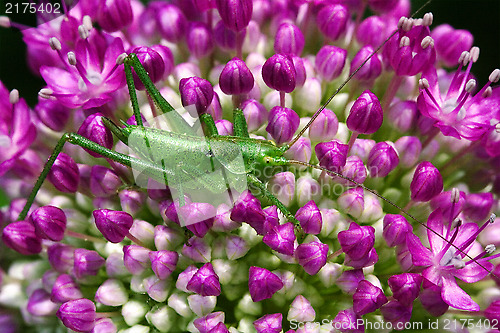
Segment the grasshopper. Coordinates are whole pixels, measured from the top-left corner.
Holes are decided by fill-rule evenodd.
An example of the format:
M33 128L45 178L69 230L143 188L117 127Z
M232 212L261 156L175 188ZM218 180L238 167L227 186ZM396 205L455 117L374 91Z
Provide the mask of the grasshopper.
M138 177L146 177L174 188L178 191L179 205L183 207L185 191L202 189L210 194L217 194L228 190L230 198L233 191L242 192L248 185L258 190L260 199L266 199L278 208L286 219L294 223L299 230L300 224L289 209L268 190L265 182L257 177L258 171L271 167L283 167L295 165L316 169L327 174L341 178L373 194L416 222L422 225L446 242L447 240L400 206L370 188L336 172L317 165L286 158L285 154L297 141L332 100L373 55L377 53L396 32L395 31L348 77L316 112L308 123L295 137L291 142L280 147L267 140L250 138L242 110L235 108L234 113L234 136L219 135L213 119L209 114L200 115L200 121L205 127L205 137L194 135L192 126L179 114L174 109L160 93L151 80L135 53L131 53L124 60L125 72L134 115L137 125L127 125L121 128L111 120L103 116L103 123L117 138L132 149L137 157L117 152L102 146L76 133L65 133L59 140L36 182L18 219L25 219L45 179L66 142L79 146L128 167L139 173ZM140 111L132 74L133 68L160 112L167 116L169 125L175 128L174 132L144 126ZM179 165L178 158L182 155L188 155L192 163ZM464 252L451 243L458 251Z

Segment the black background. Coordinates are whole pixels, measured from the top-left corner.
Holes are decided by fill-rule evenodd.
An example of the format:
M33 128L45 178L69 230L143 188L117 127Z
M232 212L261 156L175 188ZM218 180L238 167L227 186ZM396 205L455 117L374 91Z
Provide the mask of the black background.
M443 23L448 23L454 27L471 31L475 39L473 43L481 48L480 60L473 66L473 72L478 78L480 86L487 81L488 76L493 69L500 67L500 0L435 0L425 8L424 12L434 12L434 26ZM38 90L43 86L43 81L39 78L32 75L26 65L24 56L26 47L22 41L22 33L14 29L0 28L0 80L6 85L9 90L15 88L19 90L22 97L26 99L30 105L36 104ZM412 12L420 7L427 0L412 0ZM0 0L0 6L4 7L7 0ZM422 17L423 13L417 16Z

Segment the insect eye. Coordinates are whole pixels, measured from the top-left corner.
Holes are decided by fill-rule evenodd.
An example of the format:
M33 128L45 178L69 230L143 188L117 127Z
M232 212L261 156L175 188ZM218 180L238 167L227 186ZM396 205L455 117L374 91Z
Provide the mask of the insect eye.
M265 157L264 159L265 163L270 163L272 160L272 158L270 157Z

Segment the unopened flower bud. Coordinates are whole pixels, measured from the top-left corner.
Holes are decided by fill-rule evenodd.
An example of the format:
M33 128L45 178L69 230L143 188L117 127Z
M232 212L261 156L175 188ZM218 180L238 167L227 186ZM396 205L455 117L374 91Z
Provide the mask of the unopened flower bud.
M489 217L491 211L495 201L492 193L488 192L483 193L472 193L467 195L464 208L464 214L473 221L479 222L484 220Z
M280 54L276 54L267 59L262 68L262 77L267 86L278 91L283 92L290 93L295 89L296 85L296 73L294 65L292 60L290 56Z
M142 209L145 203L146 199L146 193L139 191L131 189L123 189L118 193L122 209L132 215L136 213Z
M366 256L370 252L374 245L375 238L374 234L375 230L372 226L360 226L353 221L350 225L348 230L343 231L338 234L338 239L343 251L352 259L356 260L360 259Z
M274 139L278 145L280 145L291 140L297 129L299 125L300 119L296 112L291 109L279 106L275 106L270 110L269 117L269 122L266 128L266 131L271 134Z
M382 290L366 280L361 280L353 296L353 308L356 314L360 316L375 311L388 301Z
M399 131L404 132L408 131L415 126L415 122L417 117L417 105L415 101L398 101L400 102L392 103L390 106L388 114L388 118L391 124L396 127Z
M333 140L338 130L338 126L339 122L334 112L329 109L324 109L315 120L309 128L309 138L314 142L322 142L329 141Z
M402 166L408 168L412 167L416 164L420 157L422 146L420 139L416 137L410 136L405 136L400 138L394 143L399 156L400 164Z
M151 266L156 276L160 279L165 279L170 276L175 269L177 264L178 257L178 253L176 252L164 250L154 251L149 252L149 257L151 262Z
M473 36L469 31L460 29L455 29L451 26L447 24L442 24L432 29L431 36L434 40L438 59L444 62L447 67L452 67L457 65L462 52L470 50L473 44ZM449 42L453 40L453 44Z
M96 292L95 296L95 300L100 303L109 306L120 306L124 304L128 301L128 291L120 280L114 279L109 279L102 283L99 287Z
M332 45L326 45L321 48L316 56L315 61L315 66L316 70L322 79L326 81L331 81L336 78L341 74L346 62L347 52L346 50Z
M409 323L411 318L412 312L412 305L406 306L399 301L391 300L386 304L382 306L380 310L382 314L385 321L389 322L393 325L397 327L404 327L404 324Z
M128 245L123 248L124 258L124 264L128 271L134 275L138 275L142 273L151 266L149 256L150 250L146 248L142 247L138 245Z
M413 179L410 185L411 195L411 199L415 201L421 201L425 202L430 200L441 192L443 188L443 180L439 170L435 167L429 162L423 160L417 167L414 174Z
M356 34L356 39L364 45L370 45L376 47L382 43L386 37L385 33L387 26L387 24L385 20L378 16L373 15L368 17L361 22L357 29Z
M308 138L304 137L300 137L285 153L285 157L295 160L304 162L309 163L312 155L311 146L311 142ZM300 166L297 168L302 169Z
M112 170L103 166L96 165L92 167L90 175L90 189L93 195L97 197L104 197L115 196L119 187L123 185L123 183L118 174Z
M368 4L372 10L383 13L388 12L394 9L396 6L399 0L368 0Z
M105 263L105 259L100 256L96 251L79 248L74 251L74 273L78 280L89 275L97 275L99 270Z
M390 287L393 293L393 297L399 301L402 304L408 307L412 305L414 300L417 298L420 292L420 287L423 279L421 275L413 273L403 273L403 274L391 276L388 280L389 287Z
M286 224L276 226L266 234L263 238L263 242L267 245L272 249L280 253L287 255L293 255L294 251L294 244L296 237L294 231L294 227L292 223L284 223Z
M37 235L34 227L32 223L25 221L18 221L9 224L3 229L2 238L3 243L12 249L24 255L29 255L41 253L42 249L41 239Z
M348 150L348 145L340 143L338 140L334 140L330 142L322 142L316 145L315 149L316 155L319 161L319 165L329 170L339 173L341 173L343 168L346 163L347 156Z
M212 32L206 24L202 22L191 22L188 28L186 35L186 41L188 48L190 52L195 58L200 59L204 57L209 55L212 51L214 47Z
M314 234L316 235L320 233L322 226L322 218L321 213L317 206L315 202L311 200L307 204L302 207L298 209L295 215L296 219L299 221L304 232L310 234Z
M78 167L74 160L69 156L64 153L59 153L59 154L52 167L47 177L51 183L55 186L57 190L68 193L72 193L76 192L78 188L79 178L79 172Z
M295 177L293 173L289 172L281 172L274 175L271 179L268 184L268 188L285 206L289 206L293 200L295 191Z
M362 214L364 209L364 197L363 188L359 187L349 189L340 195L337 201L340 208L346 213L358 219Z
M61 243L57 243L50 246L47 250L48 260L52 267L57 271L63 273L69 272L73 266L74 260L74 249L70 246Z
M55 131L62 131L65 127L68 121L69 117L71 113L69 109L56 101L39 97L38 102L34 110L38 117L42 123L51 129Z
M295 251L294 255L297 259L299 263L309 275L315 275L326 263L328 252L328 245L322 243L318 241L316 242L304 243L299 245Z
M31 315L36 316L51 316L55 314L58 309L59 304L54 303L51 299L50 294L42 288L33 291L28 300L27 305L27 310Z
M196 272L190 280L187 285L187 289L198 294L202 296L219 296L221 292L221 288L218 276L216 274L214 271L211 263L206 263Z
M145 46L135 47L137 48L132 49L131 53L135 53L146 71L148 75L153 83L157 82L163 78L165 71L165 63L162 57L158 52L151 48ZM144 85L135 72L135 70L132 70L135 85L136 89L140 90L144 90L146 89Z
M240 258L244 256L249 251L250 247L246 240L238 236L234 235L232 236L227 236L225 244L225 249L226 255L229 260L235 260ZM217 271L217 265L214 270Z
M350 17L348 10L344 5L335 4L333 5L326 5L318 12L317 17L317 22L319 30L328 38L332 40L336 40L345 32L347 27L347 23Z
M379 55L377 54L372 55L374 51L373 46L365 46L359 50L352 60L350 67L350 75L357 69L362 66L358 71L354 77L354 79L362 81L366 81L370 82L374 80L381 74L382 70L382 63ZM371 58L365 63L366 59L371 56Z
M191 110L191 108L187 108L188 111L192 117L196 117L200 114L205 113L205 112L212 101L214 94L213 88L209 81L195 76L196 77L185 78L181 79L179 85L179 89L181 97L182 104L184 107L188 107L190 105L194 105L196 110Z
M66 217L63 211L59 208L52 206L45 206L37 209L30 215L30 219L34 226L36 234L41 238L45 239L49 239L55 241L59 241L64 238L64 234L66 227Z
M228 52L234 50L236 47L236 33L232 30L226 27L222 20L215 25L213 32L214 40L218 47L224 51Z
M266 269L254 266L251 266L249 272L249 277L248 282L249 290L251 297L254 302L258 302L262 300L271 298L275 292L281 289L284 285L280 278L275 274Z
M224 321L225 313L220 311L218 312L213 312L205 316L197 318L193 322L194 326L198 329L199 332L208 332L212 331L217 332L225 332L223 329L225 328Z
M246 28L249 23L252 16L252 12L253 6L252 0L216 0L216 6L222 20L226 26L233 31L238 32L243 29Z
M122 241L128 234L131 227L133 223L133 219L131 215L125 212L120 211L116 211L105 209L95 210L93 213L96 225L99 230L107 240L113 243L118 243Z
M388 246L392 247L406 243L406 234L413 231L413 229L404 216L400 215L388 214L384 216L383 227L383 236Z
M257 101L253 99L249 99L245 101L240 105L247 122L248 131L251 132L256 130L262 126L268 117L268 113L266 109L262 104ZM253 75L252 80L253 82Z
M245 62L240 59L235 57L226 64L220 75L219 82L220 87L223 92L228 95L234 95L245 94L249 92L253 88L254 84L254 79L252 74L250 70L245 63Z
M96 307L94 303L90 300L85 298L80 298L82 299L71 300L62 304L57 312L57 316L63 323L66 327L75 331L80 332L85 332L90 331L94 328L96 317Z
M333 327L338 327L345 328L345 332L364 332L364 325L359 323L358 322L359 316L354 312L352 308L349 308L338 313L332 322Z
M301 54L305 43L304 36L300 29L295 25L291 23L285 22L280 25L276 34L274 44L274 49L275 53L286 54L292 54L298 56Z
M287 316L287 320L291 321L302 322L312 322L315 318L316 314L309 300L307 300L303 295L298 295L293 301L290 306L290 308Z
M172 43L176 43L180 41L185 35L188 26L188 22L185 16L182 12L176 5L170 4L166 4L157 9L156 16L156 21L158 25L160 34L167 40Z
M56 280L52 288L51 295L51 299L53 302L62 303L72 300L83 298L83 295L79 288L78 284L76 283L70 275L66 274L61 274Z
M113 0L109 1L101 2L99 8L97 15L97 21L100 27L107 32L113 32L118 31L126 27L132 23L133 19L133 15L132 8L130 0Z
M383 112L379 101L376 95L366 89L354 103L350 110L349 115L346 121L347 127L354 132L364 134L371 134L376 132L381 127L383 119Z
M277 313L273 314L269 314L265 315L253 322L253 325L257 332L260 333L281 332L282 330L282 325L283 315L280 313Z
M399 162L399 158L397 153L393 146L386 142L378 142L372 149L368 157L367 164L368 169L371 177L384 177L388 175L391 171L395 169Z
M351 295L353 294L358 286L359 282L365 279L362 269L355 269L349 270L344 271L336 281L336 285L344 292Z

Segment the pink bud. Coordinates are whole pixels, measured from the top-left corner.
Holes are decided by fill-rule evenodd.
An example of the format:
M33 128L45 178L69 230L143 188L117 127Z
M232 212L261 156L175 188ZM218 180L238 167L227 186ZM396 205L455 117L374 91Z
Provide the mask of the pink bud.
M26 221L18 221L8 224L3 230L2 237L2 241L9 247L22 254L27 255L31 255L40 253L42 251L41 240L36 234L34 226L30 223Z
M353 308L356 314L360 316L369 313L373 312L384 304L388 301L382 290L372 284L366 280L362 280L359 284L353 296Z
M351 131L364 134L371 134L376 132L381 127L383 119L383 112L379 101L376 95L366 89L355 102L351 108L349 115L346 121L347 126Z
M90 331L94 328L96 317L96 307L94 303L89 299L81 298L82 299L71 300L65 303L63 303L57 312L57 316L63 323L66 327L75 331L80 332L85 332Z
M262 77L267 86L278 91L283 92L290 93L295 89L296 85L296 73L294 65L292 60L290 56L280 54L276 54L266 60L266 61L262 67Z
M328 245L324 244L320 242L312 242L308 243L304 243L299 245L295 251L294 255L297 259L299 263L309 275L315 275L326 263L328 251Z
M66 217L63 211L59 208L52 206L45 206L37 209L30 215L30 219L34 226L36 234L41 238L45 239L49 239L55 241L59 241L64 238L64 234L66 227Z
M443 188L443 180L439 170L435 167L429 162L423 160L417 167L414 174L413 179L410 185L411 195L411 199L415 201L421 201L425 202L430 200L441 192Z
M249 271L249 291L253 302L258 302L262 300L271 298L275 292L283 288L284 285L280 278L275 274L271 272L266 269L252 266Z
M296 112L291 109L279 106L275 106L270 110L269 117L269 122L266 128L266 130L275 140L278 145L290 141L298 128L300 119Z

